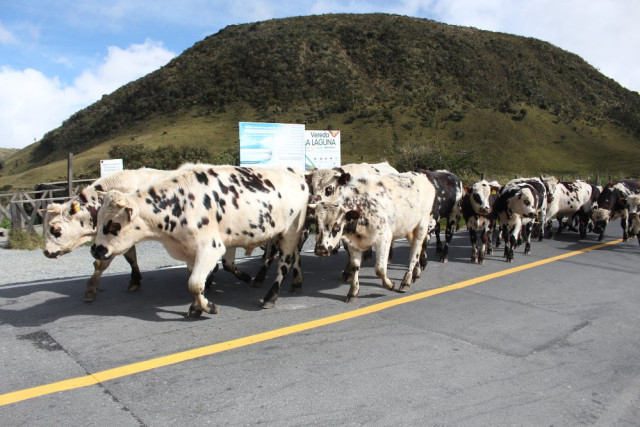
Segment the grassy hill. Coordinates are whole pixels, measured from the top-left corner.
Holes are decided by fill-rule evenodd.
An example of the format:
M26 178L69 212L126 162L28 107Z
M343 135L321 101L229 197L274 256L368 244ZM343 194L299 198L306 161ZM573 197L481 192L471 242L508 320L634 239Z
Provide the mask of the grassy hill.
M304 123L308 129L341 129L343 162L399 160L399 153L409 147L436 146L451 153L471 152L472 164L464 173L469 176L484 171L491 175L552 173L559 175L640 175L640 165L635 160L640 154L640 95L623 88L575 55L535 39L442 24L433 21L393 15L371 14L363 15L323 15L274 20L228 27L191 47L161 69L123 87L70 117L62 126L6 161L0 180L0 187L4 184L19 186L64 177L68 152L73 152L76 174L97 174L97 160L107 157L112 146L141 144L153 148L171 145L207 148L212 158L238 145L238 121Z

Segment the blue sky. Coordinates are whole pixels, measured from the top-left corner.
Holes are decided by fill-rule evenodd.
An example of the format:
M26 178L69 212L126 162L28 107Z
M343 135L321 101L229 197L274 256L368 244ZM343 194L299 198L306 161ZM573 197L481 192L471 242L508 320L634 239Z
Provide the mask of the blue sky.
M225 1L185 0L177 1L151 0L0 0L0 148L22 148L37 141L47 132L57 127L72 114L125 84L157 69L197 42L229 25L293 16L333 13L390 13L431 19L445 23L539 38L580 56L603 73L631 90L640 91L640 31L635 30L640 20L640 0L383 0L325 1L251 0Z

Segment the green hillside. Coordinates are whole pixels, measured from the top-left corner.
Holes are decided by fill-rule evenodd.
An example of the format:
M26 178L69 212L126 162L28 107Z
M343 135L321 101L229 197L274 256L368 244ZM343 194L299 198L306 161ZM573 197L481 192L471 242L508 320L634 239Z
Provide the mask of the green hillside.
M67 152L73 152L76 174L90 175L97 172L97 159L106 158L113 145L175 146L205 147L213 158L238 145L238 121L303 123L310 129L341 129L343 162L398 160L399 152L409 146L437 146L453 154L467 152L473 161L466 175L482 172L498 175L545 173L564 175L593 173L640 176L640 120L640 94L625 89L577 56L539 40L442 24L428 20L392 15L372 14L368 15L326 15L281 19L228 27L193 46L159 70L125 86L70 117L62 126L5 162L0 183L18 186L65 176Z

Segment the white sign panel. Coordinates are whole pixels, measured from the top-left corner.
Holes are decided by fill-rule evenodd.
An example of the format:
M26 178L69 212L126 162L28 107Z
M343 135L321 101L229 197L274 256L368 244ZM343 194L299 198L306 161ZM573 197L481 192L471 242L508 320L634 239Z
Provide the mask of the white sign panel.
M257 165L266 166L281 165L296 168L303 172L305 166L304 135L305 126L302 124L257 123L245 122L239 122L240 146L240 166L253 166Z
M123 170L123 159L110 159L108 160L100 160L100 172L102 178L113 173L118 172Z
M340 130L309 130L305 132L305 167L307 171L315 168L322 169L330 169L341 165Z

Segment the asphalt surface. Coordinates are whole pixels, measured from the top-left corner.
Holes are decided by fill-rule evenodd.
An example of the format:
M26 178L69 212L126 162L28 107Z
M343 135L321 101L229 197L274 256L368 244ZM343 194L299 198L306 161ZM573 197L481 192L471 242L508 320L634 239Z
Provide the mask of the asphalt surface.
M0 267L13 269L13 278L0 278L0 424L7 425L160 426L178 424L246 425L251 424L286 425L640 425L640 248L637 241L619 242L620 225L609 225L603 247L591 235L581 241L575 233L566 233L556 239L534 242L530 256L518 249L513 264L503 262L501 248L482 265L472 265L466 231L456 232L448 265L437 263L431 246L429 268L406 295L383 289L369 262L362 262L360 298L350 305L343 302L349 286L339 280L346 253L323 259L306 252L303 256L304 281L302 294L290 295L287 280L274 309L261 310L260 301L274 277L274 267L262 288L253 288L220 271L210 294L221 312L194 320L183 318L191 300L186 285L188 274L182 264L148 259L153 249L139 248L139 260L144 276L140 292L126 293L127 270L104 275L95 303L83 303L85 277L58 280L54 277L84 276L84 259L75 270L59 276L52 265L61 260L48 260L39 253L22 253L22 261L0 250ZM388 274L399 284L408 256L407 243L397 242ZM37 281L22 282L22 269L35 269L51 276ZM258 259L247 259L240 264L248 272L258 271ZM144 268L156 262L163 268Z

